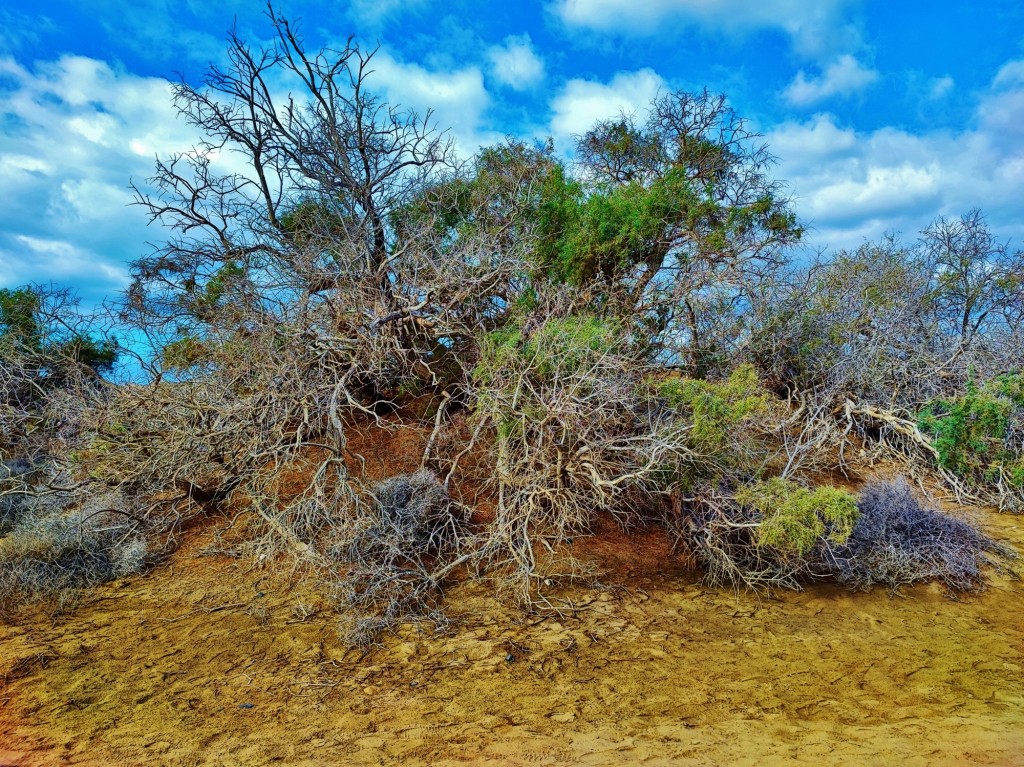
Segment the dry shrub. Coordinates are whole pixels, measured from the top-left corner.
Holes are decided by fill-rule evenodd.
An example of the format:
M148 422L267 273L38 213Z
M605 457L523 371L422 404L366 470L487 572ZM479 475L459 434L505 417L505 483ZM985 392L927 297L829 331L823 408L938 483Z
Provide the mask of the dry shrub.
M363 506L346 530L340 532L341 540L329 551L349 568L336 587L336 595L342 611L342 633L348 642L359 645L371 644L381 632L406 622L428 620L440 627L445 625L441 604L443 580L469 555L465 510L451 500L446 489L430 471L421 470L411 474L394 477L373 486L370 501Z
M841 582L853 588L866 590L877 583L894 590L902 586L924 581L940 581L953 591L972 591L981 589L986 581L983 570L986 565L998 566L1014 556L1012 550L998 543L967 522L922 505L905 480L894 482L876 482L864 488L858 502L859 518L845 544L824 547L821 553L824 567Z
M59 611L73 604L83 589L141 571L149 561L149 547L135 520L115 510L98 508L91 505L75 511L30 511L7 537L0 540L0 614L9 615L23 605L35 602L46 602Z
M619 321L571 313L575 295L570 291L545 297L548 304L538 309L520 326L489 335L474 376L476 399L473 418L488 439L493 470L492 491L496 499L495 518L487 528L486 557L496 574L500 572L521 602L535 602L539 583L538 555L588 530L597 513L609 513L626 526L648 512L670 465L692 458L686 427L670 409L660 407L647 378L651 369L643 360L643 353L632 344L629 328Z
M0 463L0 536L7 534L21 521L31 508L32 481L35 473L32 464L23 459L11 459Z
M1011 549L991 539L969 523L921 505L905 481L868 484L857 499L854 510L852 495L835 488L820 487L812 491L791 483L773 480L744 488L734 495L719 494L707 499L676 528L676 539L705 569L705 578L711 585L729 585L755 589L798 588L809 579L832 578L855 589L867 590L874 585L884 585L893 590L916 582L939 581L953 591L975 591L986 584L985 566L1003 567L1015 554Z
M737 502L735 495L721 491L711 491L702 495L699 502L689 505L686 515L670 519L675 546L691 556L704 570L704 581L711 586L729 586L754 590L770 590L778 588L800 589L801 582L809 573L807 558L783 548L764 544L761 533L766 520L764 512L755 506Z

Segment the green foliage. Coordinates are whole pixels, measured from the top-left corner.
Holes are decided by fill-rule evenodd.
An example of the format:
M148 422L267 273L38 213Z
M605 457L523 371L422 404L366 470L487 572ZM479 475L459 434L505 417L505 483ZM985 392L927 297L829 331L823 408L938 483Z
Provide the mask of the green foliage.
M966 479L980 481L996 479L1004 471L1012 484L1024 488L1024 466L1020 457L1006 447L1013 415L1024 407L1024 376L1016 373L1005 375L979 386L973 381L969 382L965 393L960 397L931 400L919 413L918 424L921 431L932 438L932 443L939 455L939 466Z
M523 355L532 361L537 375L541 378L548 378L560 371L572 374L585 372L588 365L602 355L617 352L622 346L620 325L618 321L584 315L553 319L546 323L526 341L523 347Z
M516 361L520 354L519 348L522 335L522 331L514 325L496 330L484 336L481 343L481 350L480 359L473 372L474 382L480 387L484 388L495 384L503 370Z
M554 167L544 180L536 213L537 239L534 249L534 260L542 277L565 283L571 271L566 263L567 257L571 258L571 253L566 253L565 240L568 233L578 226L584 195L582 186L568 177L564 167L559 164Z
M71 328L76 324L76 303L63 292L49 293L40 288L26 286L21 288L0 290L0 340L7 348L7 353L28 354L34 358L33 364L41 384L55 384L65 380L68 366L81 366L99 373L110 371L119 353L116 338L97 339ZM48 307L48 299L57 301Z
M485 337L482 346L481 359L474 372L474 380L483 387L495 382L498 371L514 366L528 372L537 381L549 380L557 374L575 375L586 372L587 366L602 355L619 351L623 348L621 327L619 321L602 319L591 315L583 315L552 319L525 338L522 330L514 325L494 331Z
M550 261L550 276L557 280L577 284L584 284L598 278L613 281L636 264L653 262L660 263L671 243L665 232L673 222L694 215L693 193L682 173L670 172L647 187L636 181L594 192L584 199L577 196L574 209L567 204L560 207L562 229Z
M69 340L56 344L52 350L64 357L72 359L78 364L100 373L109 371L113 366L118 354L118 345L116 339L105 339L101 341L87 337L77 336Z
M245 269L235 261L227 261L206 284L204 290L205 294L203 300L205 304L212 307L221 305L229 286L233 280L238 280L245 276Z
M182 372L196 365L209 361L210 357L210 352L207 346L199 339L193 336L185 336L166 345L162 352L162 360L165 368L177 372Z
M1005 397L1011 401L1016 408L1024 408L1024 373L1016 372L1018 373L1007 373L996 378L994 382L993 387L1001 396Z
M810 490L794 482L777 477L742 487L736 494L737 503L760 512L763 518L758 530L757 545L770 547L784 554L805 556L825 537L833 543L842 544L849 538L859 514L855 495L833 486L821 486Z
M432 232L441 255L446 256L452 245L461 239L479 237L491 247L514 250L539 239L542 251L547 232L561 231L561 218L557 211L562 194L577 187L568 181L562 164L554 158L552 145L539 146L508 139L503 143L480 149L468 173L453 175L426 185L392 213L390 221L397 243Z
M13 289L0 289L0 337L5 337L36 350L41 342L42 329L38 320L38 313L42 305L40 292L28 287Z
M771 408L771 397L759 381L756 370L748 363L737 368L725 381L717 382L685 378L673 378L660 383L658 387L658 394L673 408L684 411L689 415L695 444L703 450L718 451L728 443L730 432L747 425L756 418L768 416Z
M551 319L528 334L516 324L486 334L481 345L481 357L473 372L473 380L477 395L476 413L493 418L499 445L524 439L534 425L543 422L549 411L549 398L570 390L579 395L592 391L602 373L594 370L607 355L618 355L628 350L619 321L602 319L591 315L575 315Z
M546 270L548 279L582 286L596 280L615 282L639 265L658 270L669 252L675 250L678 257L715 257L727 253L760 227L771 236L798 238L800 233L794 214L768 193L748 205L730 205L716 199L714 187L694 183L684 166L671 167L650 182L635 181L603 186L586 193L579 183L568 180L560 167L550 175L544 188L538 218L540 242L537 248L538 261ZM686 241L686 251L678 249Z
M213 316L213 312L230 304L231 291L245 279L247 272L243 265L234 260L229 260L222 265L205 281L191 279L187 281L187 293L181 297L181 303L191 315L199 319L208 320Z
M772 396L764 389L752 365L739 366L725 381L712 381L684 378L673 378L656 383L656 395L679 414L680 422L688 426L688 444L699 460L677 468L671 479L688 491L700 480L717 481L725 477L745 479L757 473L769 453L764 435L774 421L776 406Z

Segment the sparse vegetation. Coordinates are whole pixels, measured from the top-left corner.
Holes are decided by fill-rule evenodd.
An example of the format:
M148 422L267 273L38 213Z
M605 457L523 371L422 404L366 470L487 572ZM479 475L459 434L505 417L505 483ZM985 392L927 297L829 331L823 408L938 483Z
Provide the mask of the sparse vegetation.
M73 605L83 589L139 572L147 565L150 548L134 521L113 510L87 508L70 512L58 508L35 510L24 516L9 534L0 540L0 615L9 615L24 604L43 601L57 611Z
M77 589L139 570L202 513L231 509L261 563L294 557L334 589L348 639L363 644L402 622L426 617L443 624L443 584L459 572L489 575L526 605L552 607L538 563L547 554L569 557L568 544L607 514L626 528L664 522L678 549L704 566L709 582L755 588L798 587L809 578L832 577L855 588L938 580L959 591L980 588L986 566L1010 554L967 522L922 507L905 485L871 485L859 496L823 481L823 472L869 471L878 460L898 461L914 480L939 482L957 498L1019 509L1024 488L1024 256L993 240L979 211L933 223L915 245L886 240L804 266L789 264L787 248L803 236L765 146L719 94L676 92L659 95L646 117L605 120L580 137L572 163L549 146L506 141L459 163L449 139L426 118L386 103L369 87L374 53L350 39L341 50L309 50L294 24L272 15L276 39L263 51L232 35L226 68L212 68L203 87L177 83L174 100L183 118L206 133L210 145L158 162L152 194L137 190L137 203L171 234L159 251L137 261L118 319L149 350L134 381L110 381L118 343L77 313L69 295L35 288L0 292L0 602L5 609L48 596L64 604ZM372 483L348 439L355 429L408 429L424 436L420 471ZM238 155L238 174L218 178L205 152L212 147ZM455 501L482 474L478 507Z

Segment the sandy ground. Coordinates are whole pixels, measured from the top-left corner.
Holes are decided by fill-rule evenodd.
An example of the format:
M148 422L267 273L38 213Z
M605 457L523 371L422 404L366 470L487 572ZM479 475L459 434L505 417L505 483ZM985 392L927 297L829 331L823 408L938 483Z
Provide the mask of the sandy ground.
M444 637L408 630L365 658L340 646L329 609L300 581L248 569L236 560L199 556L200 539L148 576L109 585L57 625L42 617L0 629L0 765L429 765L775 765L1024 765L1024 584L1000 577L986 593L954 602L932 585L891 598L883 591L860 595L823 585L769 599L702 588L693 573L667 567L662 544L652 534L645 567L633 568L622 554L606 550L609 587L580 593L577 617L540 619L494 600L485 584L461 584L450 593L455 625ZM984 519L988 530L1024 551L1024 519L993 515Z

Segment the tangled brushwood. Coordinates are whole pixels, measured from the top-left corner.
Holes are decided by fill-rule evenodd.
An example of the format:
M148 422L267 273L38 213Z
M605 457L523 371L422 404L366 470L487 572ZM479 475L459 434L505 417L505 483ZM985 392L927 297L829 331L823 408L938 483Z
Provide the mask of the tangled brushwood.
M454 578L484 576L533 609L560 609L552 591L587 567L572 559L569 541L589 534L600 515L626 528L663 524L680 555L700 563L711 583L754 588L794 587L825 576L857 588L938 580L955 590L980 588L986 569L1011 555L966 521L923 508L905 485L870 485L859 497L822 479L896 464L915 486L943 487L951 499L1020 511L1024 497L1024 256L993 236L980 212L935 221L910 245L890 239L800 265L789 262L790 249L803 235L767 148L719 94L664 92L642 113L603 120L580 137L571 162L552 145L507 140L463 159L430 116L387 103L374 88L375 51L350 40L338 49L309 47L299 28L270 9L270 45L257 50L233 34L224 66L173 87L178 115L207 138L192 150L158 160L154 177L135 186L137 204L164 232L156 250L132 264L132 282L112 316L87 317L68 292L35 285L0 292L0 566L4 607L134 572L167 552L203 517L230 519L239 547L266 567L289 557L335 594L347 638L361 644L407 620L443 621L443 589ZM352 434L411 434L420 471L370 475Z
M988 537L967 522L922 505L905 481L871 483L861 493L857 504L858 518L849 535L841 545L826 546L821 554L823 570L835 576L840 583L865 590L877 584L895 590L901 586L929 580L941 581L953 591L970 591L980 589L986 581L983 572L986 565L1005 566L1014 556L1013 551Z
M344 530L339 531L342 542L330 552L346 570L338 580L335 594L342 614L343 636L353 644L369 644L382 631L415 619L428 619L440 628L446 625L441 603L443 581L469 549L466 514L450 497L446 489L430 471L421 470L413 474L398 476L375 485L371 490L368 501Z

